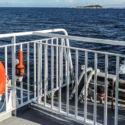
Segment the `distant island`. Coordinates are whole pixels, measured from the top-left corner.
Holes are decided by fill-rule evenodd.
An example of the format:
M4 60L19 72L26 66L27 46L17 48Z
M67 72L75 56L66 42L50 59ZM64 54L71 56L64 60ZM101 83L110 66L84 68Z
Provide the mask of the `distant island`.
M125 9L125 7L122 8L118 7L120 8L116 7L118 8L112 8L104 7L100 5L90 5L88 6L80 6L72 7L70 8L79 9Z
M98 5L91 5L87 6L79 6L73 7L71 8L82 9L106 9L108 8Z

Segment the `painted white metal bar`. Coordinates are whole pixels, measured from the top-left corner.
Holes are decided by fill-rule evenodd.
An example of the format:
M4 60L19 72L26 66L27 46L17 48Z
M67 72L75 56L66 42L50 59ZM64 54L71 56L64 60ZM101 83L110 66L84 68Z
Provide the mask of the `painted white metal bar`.
M54 82L54 48L55 47L51 46L51 109L53 109L53 96ZM51 41L51 44L53 44L53 38Z
M61 55L62 53L61 58L61 80L62 78L61 83L61 87L63 84L63 48L61 48ZM61 46L65 45L64 44L64 39L61 39Z
M81 49L81 48L76 48L76 47L67 47L67 46L63 46L63 48L69 48L70 50L73 49L73 50L78 50L78 51L87 51L87 52L93 52L93 53L95 52L95 53L100 53L100 54L107 54L107 55L112 55L112 56L119 56L119 57L122 57L125 58L125 55L117 54L117 53L109 53L109 52L95 51L95 50L89 50L89 49ZM35 41L23 42L23 43L16 43L16 45L20 45L21 44L23 45L23 44L27 44L27 43L32 42L34 43L35 42L35 43L39 43L39 42L36 42L41 40L36 40L36 41L34 40ZM4 45L3 46L0 46L0 48L9 47L9 46L14 46L14 44ZM54 44L52 46L55 46L55 47L62 47L60 45ZM51 40L52 38L51 39L42 39L43 42L44 40ZM51 44L47 44L48 46L51 46ZM43 45L46 45L46 43L43 43ZM54 39L54 38L53 38Z
M98 56L97 58L97 53L95 53L95 58L94 67L95 71L94 78L94 119L93 117L94 121L94 125L96 125L97 121L97 62Z
M41 60L40 56L41 58L40 51L41 47L40 49L40 43L37 44L38 51L37 55L38 53L37 60L38 60L37 63L37 78L38 76L37 80L38 78L37 85L37 98L38 96L37 100L39 104L40 102L40 67L41 61L39 60Z
M69 57L68 59L69 55L69 51L71 50L67 49L66 62L66 69L67 67L66 72L66 76L67 90L67 115L69 115Z
M34 43L34 97L36 100L36 43Z
M62 58L62 50L61 52L62 48L59 48L59 91L57 92L59 92L58 96L59 106L59 112L61 112L61 87L62 83L61 85L62 82L61 71L62 73L61 68L62 70L61 66L62 62L61 64Z
M64 49L64 53L65 65L65 84L67 84L67 49L66 48L62 48ZM66 46L65 41L64 39L63 46Z
M115 116L114 121L115 119L115 125L118 125L118 103L119 91L118 92L119 84L119 57L116 57L116 86L115 99Z
M58 88L58 81L59 83L58 78L58 47L56 47L56 88ZM56 45L58 45L58 37L56 40Z
M107 107L108 109L107 104L108 90L108 55L105 55L105 97L104 110L104 125L107 125Z
M78 50L76 50L76 54L75 59L76 57L75 64L75 89L76 87L75 96L75 117L77 120L78 110Z
M11 48L12 62L12 86L13 84L12 93L12 104L13 108L16 108L16 76L13 74L17 74L15 73L15 69L16 63L15 65L16 53L16 46L15 45L16 41L16 37L14 36L13 35L11 42L13 44L14 44Z
M87 84L86 86L87 82L87 74L88 60L88 52L85 51L85 82L84 83L85 87L84 100L84 121L86 124L87 116Z
M20 81L21 89L21 105L23 105L23 80ZM21 43L20 46L20 51L23 51L23 47ZM27 95L28 95L28 94L27 93Z
M29 60L29 55L30 57L29 52L29 42L27 45L27 89L28 101L30 100L30 86L29 88L30 80L30 71L29 70L30 66L29 63L30 65Z
M8 105L7 107L8 101L8 92L7 79L8 74L7 69L8 71L8 67L7 62L8 64L7 59L7 47L5 47L5 71L6 79L6 83L5 94L6 106L6 112L8 112Z
M88 49L84 49L80 48L72 47L63 46L62 48L68 48L66 49L70 48L68 49L72 50L85 51L95 53L101 54L105 54L115 56L121 57L125 58L125 55L118 54L116 53L112 53L99 51L92 50ZM61 45L52 44L54 45L51 46L59 47L61 47ZM47 45L50 46L52 45L50 44L43 43L43 45Z
M22 51L22 44L20 44L20 51Z
M47 62L46 60L47 68L46 66L47 72L46 71L47 75L46 73L47 77L46 88L46 95L48 92L48 44L47 47L47 57L46 58ZM48 43L48 40L46 40L46 43Z
M44 106L46 106L46 93L47 89L46 88L48 80L47 74L48 74L47 66L48 68L47 59L47 45L45 45L44 48ZM45 42L48 43L48 41Z
M82 37L69 36L66 30L64 29L52 29L48 30L35 31L34 33L34 31L28 32L22 32L16 33L4 34L0 34L0 38L4 38L9 37L18 36L33 35L40 35L45 36L54 37L54 36L55 35L55 37L56 37L60 38L63 37L64 38L63 35L59 36L57 36L58 34L52 34L50 36L50 32L58 32L62 31L65 35L66 38L64 39L70 39L75 40L82 41L91 42L104 44L117 45L125 46L125 42L123 41L118 41L110 40L98 39L92 38ZM75 37L75 39L73 38ZM41 34L38 34L39 33ZM69 37L71 38L68 38Z
M47 39L40 39L31 41L25 42L16 43L16 46L19 45L23 44L22 45L29 43L40 43L37 41L42 41L40 40L44 41L53 39L57 39L55 38L49 38ZM14 44L9 44L5 45L1 45L0 48L9 47L14 46Z
M0 38L12 37L15 36L13 37L20 36L30 35L34 35L33 32L35 31L30 31L32 32L24 32L14 33L4 34L0 34ZM68 35L67 31L65 29L59 28L58 29L54 29L44 30L36 31L42 33L56 32L62 32L66 35Z
M118 91L123 92L125 93L125 90L123 89L118 89Z
M42 44L40 44L40 95L42 95ZM42 43L42 40L39 42Z
M67 35L69 36L57 34L47 33L41 33L36 31L32 33L35 35L41 36L52 37L62 38L66 39L80 41L87 42L96 43L107 44L121 46L125 46L125 42L124 41L120 41L108 40L101 39L91 38L83 37L73 36Z
M20 82L21 86L21 105L23 105L23 81Z

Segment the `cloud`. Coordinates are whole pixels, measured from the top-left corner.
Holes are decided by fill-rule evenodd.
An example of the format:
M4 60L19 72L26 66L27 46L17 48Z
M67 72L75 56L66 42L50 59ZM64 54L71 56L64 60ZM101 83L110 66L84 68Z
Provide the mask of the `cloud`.
M65 2L72 3L75 1L73 0L65 0Z
M59 2L59 0L56 0L56 2Z

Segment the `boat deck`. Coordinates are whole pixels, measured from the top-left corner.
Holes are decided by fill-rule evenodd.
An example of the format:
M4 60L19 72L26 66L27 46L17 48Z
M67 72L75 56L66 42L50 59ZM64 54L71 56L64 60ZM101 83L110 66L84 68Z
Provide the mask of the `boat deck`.
M41 106L36 105L32 105L31 107L25 110L20 114L19 113L16 117L14 116L13 116L1 122L0 121L0 125L65 125L63 124L68 125L83 125L83 124L79 122L67 117L63 115L61 115L57 113L51 112L53 111L46 110L46 109L41 107Z
M1 122L0 121L0 125L51 125L60 125L64 124L69 125L82 125L84 124L79 121L77 121L65 116L58 113L52 111L37 104L33 103L29 106L31 107L23 111L22 110L18 113L16 117L14 116L11 117ZM125 102L121 100L119 100L119 104L118 111L119 111L118 122L120 125L124 125L125 121L125 105L124 107ZM104 118L103 120L104 112L104 104L100 104L98 101L97 106L97 122L100 123L99 125L104 123ZM109 97L108 106L108 119L107 121L109 125L113 125L114 123L114 121L115 111L112 111L111 108L111 104L110 99ZM93 120L93 108L94 102L91 102L88 98L87 103L87 117L89 120ZM61 105L62 111L66 111L66 90L64 87L62 90L62 103ZM84 117L84 102L82 103L79 102L78 105L78 116ZM75 114L75 102L76 101L72 100L68 103L70 104L69 109L69 113L71 114ZM57 91L54 96L54 106L57 107L58 107L58 91ZM51 98L47 98L47 104L50 104L51 102Z

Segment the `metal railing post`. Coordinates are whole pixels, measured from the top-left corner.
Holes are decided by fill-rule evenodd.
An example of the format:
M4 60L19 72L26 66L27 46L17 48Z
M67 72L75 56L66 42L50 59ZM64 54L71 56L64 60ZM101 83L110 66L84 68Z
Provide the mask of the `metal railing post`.
M69 74L69 57L68 59L69 55L69 51L71 50L67 49L67 53L65 57L66 59L66 69L67 67L66 72L67 70L66 76L67 90L67 115L69 115L69 77L70 79Z
M75 97L75 117L77 120L78 110L78 50L76 50L76 54L75 59L76 57L75 64L75 90L76 88Z
M58 78L58 47L56 47L56 88L60 87L59 86L58 81L59 83ZM58 37L56 40L56 45L58 45Z
M86 124L87 114L87 84L86 86L87 82L87 74L88 60L88 52L85 51L85 79L84 84L85 88L84 99L85 100L84 103L84 121Z
M42 95L42 41L40 41L40 95Z
M34 43L34 97L36 100L36 43Z
M107 107L108 109L107 104L108 90L108 55L105 55L105 97L104 110L104 125L107 125Z
M12 87L13 85L12 90L12 104L13 108L16 108L16 77L15 68L16 64L15 66L16 52L16 45L15 47L16 42L16 38L17 37L13 36L11 42L13 44L15 44L11 47L12 61ZM16 111L15 112L14 110L13 115L16 115Z
M97 57L98 59L97 53L95 53L95 56L94 69L95 67L94 71L95 69L94 80L94 125L96 125L97 119Z
M37 55L38 53L37 60L38 60L37 63L37 73L38 71L37 76L37 80L38 78L37 85L37 94L38 100L37 100L39 104L40 102L40 69L41 71L40 66L41 62L40 59L41 61L40 51L41 47L40 49L40 43L37 44L38 51Z
M53 109L53 96L54 82L54 48L55 47L51 46L51 109ZM51 43L53 46L53 39L51 39Z
M62 77L61 72L62 74L61 68L62 70L61 66L62 62L61 63L62 59L62 47L60 47L59 50L59 88L58 95L58 99L59 107L58 105L59 109L59 112L61 112L61 91L62 81Z
M8 67L7 62L7 47L5 47L5 70L6 80L6 84L5 93L6 105L6 113L8 110L8 92L7 79L8 74L7 69L8 71L7 65Z
M119 57L117 55L116 60L116 87L115 85L116 89L116 90L115 94L116 92L115 97L115 116L114 121L115 119L115 125L118 125L118 102L119 90L118 92L119 84Z
M29 64L30 60L29 62L29 55L30 57L29 52L29 42L27 45L27 89L28 101L29 103L30 97L30 86L29 88L30 80L30 73L29 69L30 65L29 66L30 62Z

